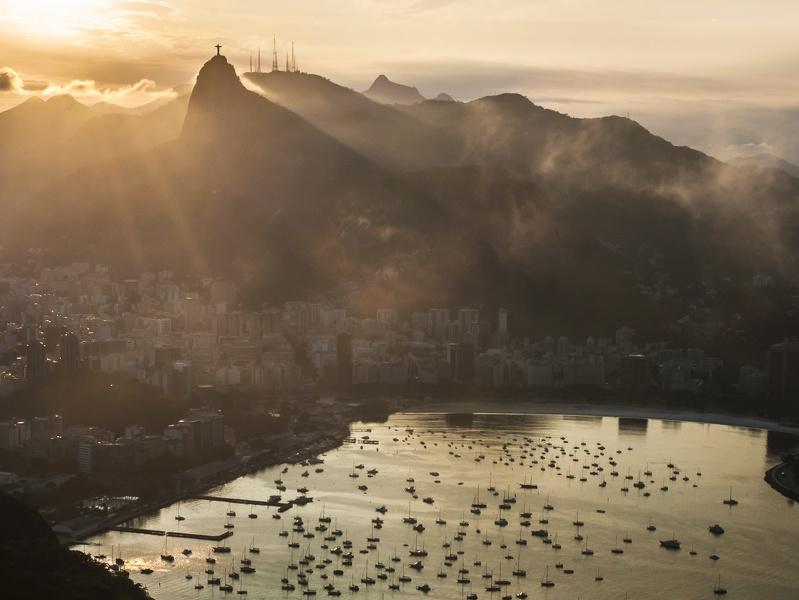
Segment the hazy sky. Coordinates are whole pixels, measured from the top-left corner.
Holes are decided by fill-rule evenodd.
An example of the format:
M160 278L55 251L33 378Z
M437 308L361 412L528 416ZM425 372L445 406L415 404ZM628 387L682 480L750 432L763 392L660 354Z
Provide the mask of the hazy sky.
M662 133L688 143L698 125L679 125L714 116L713 129L730 129L737 113L783 117L799 104L799 33L799 0L349 0L0 0L0 110L31 94L71 92L90 100L106 99L131 105L155 98L173 85L190 81L219 40L227 57L241 70L247 69L250 50L263 46L265 67L271 63L271 37L276 36L282 54L294 39L300 67L361 90L379 73L418 87L425 95L446 91L462 100L504 91L519 91L538 103L578 116L626 113ZM730 132L730 143L780 145L765 134Z

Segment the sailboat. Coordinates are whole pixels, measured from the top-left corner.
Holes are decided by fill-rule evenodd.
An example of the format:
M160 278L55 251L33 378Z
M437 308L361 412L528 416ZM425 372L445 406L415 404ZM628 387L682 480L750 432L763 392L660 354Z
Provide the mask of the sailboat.
M612 547L611 552L614 554L623 554L624 550L620 547L618 545L618 534L615 539L615 543L613 549Z
M582 555L589 556L593 555L595 553L588 547L587 538L585 541L585 546L583 550L581 552Z
M516 568L513 572L513 575L517 577L526 577L526 571L520 567L520 553L521 552L517 553Z
M548 564L546 567L544 579L543 577L540 583L542 587L554 587L554 582L549 579L548 576Z
M720 574L719 573L717 583L714 588L713 593L716 595L723 595L727 593L727 592L726 588L722 587L721 584L720 578Z
M176 516L174 517L176 521L184 521L185 517L180 514L180 501L178 501L177 506Z
M167 550L167 545L168 535L165 535L164 551L161 555L161 559L164 561L169 562L174 562L174 556L168 553Z
M730 493L728 498L723 500L723 504L730 506L734 506L738 505L738 501L732 498L732 488L730 488Z
M249 549L249 552L255 554L259 554L260 552L260 548L254 545L255 536L252 537L252 542Z

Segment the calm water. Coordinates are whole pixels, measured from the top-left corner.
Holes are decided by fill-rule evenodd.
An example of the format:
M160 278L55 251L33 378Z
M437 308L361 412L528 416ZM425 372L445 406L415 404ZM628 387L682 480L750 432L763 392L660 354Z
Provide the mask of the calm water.
M273 519L274 508L258 507L258 519L248 519L249 506L233 504L235 533L226 543L234 550L231 555L216 555L215 576L222 577L248 555L258 572L240 577L248 598L303 598L301 585L289 593L279 590L287 564L312 553L308 588L327 598L323 585L333 582L343 598L421 597L416 585L430 584L429 598L461 598L474 591L481 599L526 592L530 598L564 599L711 598L719 573L728 598L794 600L799 596L799 507L790 504L762 481L765 469L776 462L785 439L763 431L724 426L651 420L507 414L476 414L471 426L449 424L444 414L395 414L385 425L354 425L354 435L379 440L379 445L348 445L324 455L323 473L315 473L315 467L290 466L284 475L282 465L241 478L208 493L231 497L263 499L277 492L274 480L282 478L288 489L283 498L295 498L296 488L307 486L314 502ZM179 539L168 541L175 563L162 563L163 538L110 532L94 539L106 554L119 547L133 579L144 584L156 599L225 597L210 584L198 592L193 586L205 582L210 543ZM228 503L190 500L179 507L186 520L178 524L174 505L136 524L142 527L219 534L227 520ZM382 562L414 578L397 592L388 588L391 579L368 586L359 583L365 573L376 579L375 562ZM353 564L341 577L333 577L340 559L320 547L326 543L332 549L346 539L352 540ZM306 531L317 534L312 540L295 533L300 549L291 551L280 530L290 530L295 515L304 517ZM322 510L344 534L334 543L314 530ZM409 569L409 551L416 543L428 551L422 572ZM485 569L512 582L499 593L486 592ZM494 525L506 488L517 500L504 514L508 527ZM563 546L557 551L530 533L542 527ZM379 505L387 506L383 528L372 533L371 522ZM401 520L407 515L409 510L427 528L419 535ZM486 507L479 517L469 513L477 488ZM683 542L681 551L661 549L658 541L674 537ZM381 538L376 550L361 554L370 535ZM416 501L405 490L409 476L415 479ZM462 561L471 585L457 584ZM721 503L731 490L739 505L731 508ZM574 540L578 512L585 541ZM727 532L715 537L707 529L718 522ZM546 499L555 509L543 515L550 522L539 525ZM524 511L533 512L530 527L520 527ZM538 490L521 490L518 484L526 480L537 484ZM450 552L459 556L450 568L441 564ZM539 586L547 567L553 588ZM526 578L513 577L517 556ZM640 474L647 486L643 491L633 487ZM673 482L667 463L673 463L679 474ZM246 553L253 540L261 554ZM155 570L150 576L138 573L144 566ZM465 532L462 542L452 541L459 530ZM361 589L350 593L351 576ZM180 553L184 547L194 551L188 559ZM317 568L326 557L332 560L324 569ZM658 531L646 531L651 518ZM594 556L580 554L587 544ZM368 478L367 469L377 469L379 474ZM440 513L447 525L435 525ZM493 483L497 497L485 490ZM617 544L625 553L610 553ZM287 571L295 584L297 571ZM403 563L390 561L395 552ZM520 535L528 544L515 544ZM421 501L430 495L433 505ZM560 469L547 466L552 459Z

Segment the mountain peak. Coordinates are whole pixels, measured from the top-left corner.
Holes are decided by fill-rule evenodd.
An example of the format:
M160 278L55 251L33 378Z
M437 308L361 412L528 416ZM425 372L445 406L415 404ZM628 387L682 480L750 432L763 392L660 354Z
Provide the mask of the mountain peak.
M377 77L369 88L363 93L372 100L385 104L413 104L426 100L420 93L417 88L393 82L386 75L382 74Z
M225 56L221 55L215 55L203 65L198 74L194 90L206 88L210 89L212 88L218 91L243 88L240 80L236 73L235 68L227 60Z
M199 71L190 97L188 110L183 129L184 134L207 136L212 137L212 131L220 133L241 120L239 113L242 104L249 93L241 82L234 68L223 55L216 55L206 62Z
M69 94L59 94L54 96L53 96L46 100L47 104L53 107L71 108L79 106L86 106L82 104L71 95Z

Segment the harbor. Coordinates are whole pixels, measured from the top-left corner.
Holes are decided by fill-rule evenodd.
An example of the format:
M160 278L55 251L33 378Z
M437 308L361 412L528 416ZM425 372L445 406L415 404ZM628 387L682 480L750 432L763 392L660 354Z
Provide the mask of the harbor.
M124 558L126 571L157 598L194 598L241 591L258 598L295 598L317 595L372 597L488 598L608 598L639 597L653 585L665 595L700 600L725 590L733 597L794 598L795 583L772 559L775 551L791 564L793 541L798 532L794 506L762 482L761 460L755 458L768 447L767 431L697 423L604 417L521 414L482 414L460 425L440 414L398 413L368 433L379 445L344 444L321 454L317 462L281 463L196 495L145 519L141 526L157 531L175 530L170 524L181 516L180 530L212 531L228 526L234 534L221 542L185 539L182 552L167 562L161 557L174 543L163 544L157 537L112 531L90 539L93 554L109 554L109 547ZM283 513L270 496L313 497L313 503L296 504ZM705 448L700 460L695 448Z

